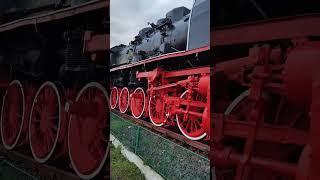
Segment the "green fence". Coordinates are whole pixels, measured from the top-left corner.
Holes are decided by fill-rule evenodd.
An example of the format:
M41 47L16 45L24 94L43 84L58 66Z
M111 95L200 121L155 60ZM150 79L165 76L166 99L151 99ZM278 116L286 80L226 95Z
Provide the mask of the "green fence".
M3 180L37 180L39 179L33 176L27 172L14 165L9 162L5 160L2 160L0 163L0 179Z
M193 152L171 141L170 141L155 133L154 133L147 129L134 124L129 121L123 119L116 115L111 112L111 132L116 138L120 140L122 144L126 146L129 150L133 152L137 155L143 160L145 164L151 167L164 178L169 180L170 179L174 180L178 179L193 180L205 180L210 179L210 164L208 159Z

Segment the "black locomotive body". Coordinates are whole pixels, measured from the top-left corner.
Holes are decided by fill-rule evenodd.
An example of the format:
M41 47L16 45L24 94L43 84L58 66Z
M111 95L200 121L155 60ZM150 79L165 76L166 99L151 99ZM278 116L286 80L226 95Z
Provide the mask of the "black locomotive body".
M149 57L167 53L172 52L178 51L185 50L186 47L190 10L184 7L178 7L167 13L165 18L159 19L156 24L150 23L151 27L147 27L140 30L138 34L133 41L131 41L129 46L120 45L115 47L111 49L112 54L111 56L112 66L124 64L129 63L133 63Z
M60 9L67 7L70 7L82 4L83 3L89 2L91 0L35 0L2 0L0 3L0 22L3 23L15 20L37 14L40 14L44 12L48 12Z
M121 45L111 48L111 59L110 66L113 67L125 64L132 63L156 56L169 53L194 49L206 46L209 46L209 41L210 37L209 33L210 11L209 0L196 0L191 11L185 7L177 7L167 13L165 18L159 19L155 24L151 22L150 27L143 28L135 38L129 45Z
M98 74L102 77L106 75L101 75L106 68L108 63L104 60L101 65L103 65L103 69L95 69L93 63L88 56L83 53L84 38L87 31L91 31L95 33L107 33L107 27L106 10L104 8L89 12L84 13L70 17L44 23L36 23L18 28L9 31L5 31L0 34L1 43L0 48L0 60L2 65L10 65L12 78L21 79L60 81L67 84L72 87L76 82L80 86L91 80L92 76L87 73ZM68 0L64 1L56 0L34 1L29 0L25 1L19 0L14 1L3 1L1 5L2 23L13 22L19 23L23 19L28 17L31 19L40 15L41 16L50 12L57 12L58 9L64 9L68 7L72 8L77 6L81 6L85 7L84 3L94 2L90 0ZM86 79L85 82L77 82ZM16 19L19 21L11 21Z

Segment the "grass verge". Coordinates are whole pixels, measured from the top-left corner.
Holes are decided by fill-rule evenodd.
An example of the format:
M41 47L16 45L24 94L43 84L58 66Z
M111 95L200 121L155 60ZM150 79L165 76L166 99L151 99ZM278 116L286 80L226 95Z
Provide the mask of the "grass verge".
M116 180L145 180L145 178L144 176L138 168L133 163L129 161L121 154L121 149L119 148L115 148L112 144L111 149L111 179Z

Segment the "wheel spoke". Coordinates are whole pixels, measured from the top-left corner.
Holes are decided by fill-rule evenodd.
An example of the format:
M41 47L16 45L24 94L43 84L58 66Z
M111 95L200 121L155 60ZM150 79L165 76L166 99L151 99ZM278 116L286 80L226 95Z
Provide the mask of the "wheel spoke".
M48 117L48 120L54 120L59 119L59 116L52 116Z

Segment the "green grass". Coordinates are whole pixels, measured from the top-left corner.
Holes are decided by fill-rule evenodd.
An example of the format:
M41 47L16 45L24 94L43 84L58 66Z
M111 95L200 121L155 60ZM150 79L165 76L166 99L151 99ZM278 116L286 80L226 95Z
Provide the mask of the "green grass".
M145 178L144 176L138 168L132 163L125 158L121 153L121 152L120 148L116 148L113 146L111 146L111 179L120 180L144 180Z

